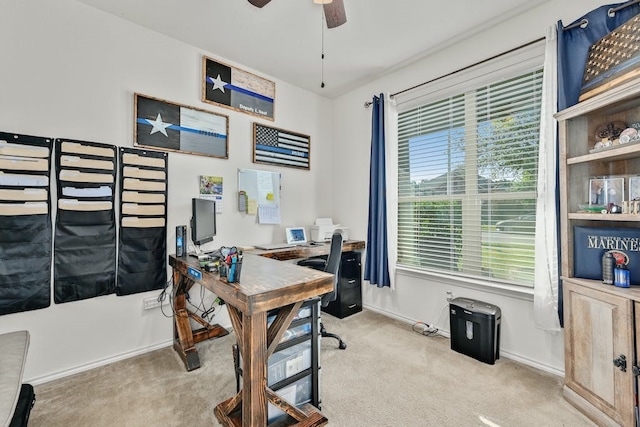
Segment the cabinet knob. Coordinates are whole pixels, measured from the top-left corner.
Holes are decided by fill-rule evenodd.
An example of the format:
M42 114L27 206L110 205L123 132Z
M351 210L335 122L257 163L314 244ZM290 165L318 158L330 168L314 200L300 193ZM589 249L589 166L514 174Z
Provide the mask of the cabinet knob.
M626 356L624 355L620 355L619 357L613 360L613 362L614 366L618 367L621 371L626 372Z

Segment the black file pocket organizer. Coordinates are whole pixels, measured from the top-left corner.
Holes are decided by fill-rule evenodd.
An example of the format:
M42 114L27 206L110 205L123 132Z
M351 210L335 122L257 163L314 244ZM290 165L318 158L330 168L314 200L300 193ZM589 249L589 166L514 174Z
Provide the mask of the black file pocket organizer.
M166 269L166 226L168 154L163 152L126 148L120 148L120 222L118 272L116 291L119 296L159 289L163 288L167 280Z
M116 265L116 228L114 202L116 167L116 147L109 145L91 142L60 139L56 139L57 210L54 241L54 299L57 304L90 298L113 293L115 289Z
M51 252L51 237L52 233L49 182L52 139L43 137L22 135L0 132L0 260L0 315L44 308L50 306Z

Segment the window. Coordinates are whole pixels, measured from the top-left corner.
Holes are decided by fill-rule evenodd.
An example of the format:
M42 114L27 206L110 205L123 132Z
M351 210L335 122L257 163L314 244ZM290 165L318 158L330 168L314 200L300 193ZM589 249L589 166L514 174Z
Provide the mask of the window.
M398 264L436 272L532 287L534 282L535 224L538 152L542 85L542 69L540 65L507 77L494 77L495 81L470 89L467 81L457 92L448 87L449 95L425 101L404 110L398 104Z

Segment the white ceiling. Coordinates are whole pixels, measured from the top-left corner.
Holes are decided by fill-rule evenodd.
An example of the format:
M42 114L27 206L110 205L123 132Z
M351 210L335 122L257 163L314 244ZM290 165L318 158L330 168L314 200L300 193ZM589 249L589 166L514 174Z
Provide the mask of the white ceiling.
M385 73L414 61L448 45L547 1L543 0L453 0L436 2L428 0L344 0L347 18L347 24L328 30L322 20L322 7L311 0L273 0L261 10L243 0L77 0L83 3L197 47L220 57L313 92L332 98L378 78ZM323 66L321 59L323 27L325 58ZM319 86L324 79L325 89Z

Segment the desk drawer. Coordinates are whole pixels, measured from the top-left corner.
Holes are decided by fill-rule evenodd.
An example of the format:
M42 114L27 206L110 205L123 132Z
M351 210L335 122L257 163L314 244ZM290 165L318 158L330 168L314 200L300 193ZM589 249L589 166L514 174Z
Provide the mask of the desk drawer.
M307 302L299 309L298 314L294 317L294 321L298 319L311 317L312 311L311 304L315 303L315 302L319 301L319 298L311 299ZM268 327L274 321L278 312L278 308L274 310L270 310L268 314L267 321Z
M358 252L346 252L348 253L343 253L341 258L340 273L339 273L341 278L350 279L355 279L360 280L361 270L361 254Z
M268 359L267 368L267 385L270 387L312 367L312 340L309 339L293 346L286 348L275 353ZM238 354L238 372L241 376L241 371L239 368L242 364L242 356Z
M278 390L274 390L277 394L291 403L299 406L312 401L313 396L312 391L312 375L308 375ZM268 422L270 423L276 419L284 415L285 413L271 404L268 404Z
M296 374L305 370L311 368L312 359L311 346L311 339L285 349L273 354L269 359L268 364L268 371L267 382L269 386L291 377Z

